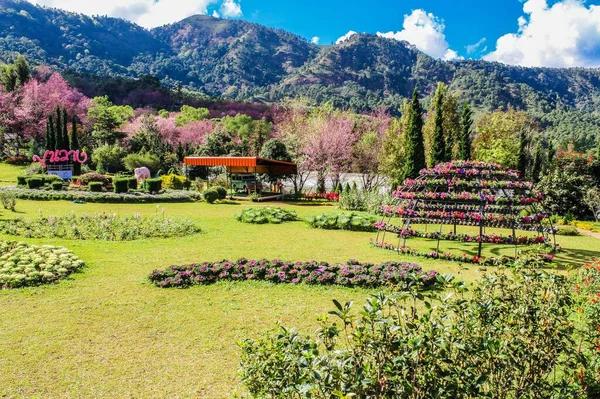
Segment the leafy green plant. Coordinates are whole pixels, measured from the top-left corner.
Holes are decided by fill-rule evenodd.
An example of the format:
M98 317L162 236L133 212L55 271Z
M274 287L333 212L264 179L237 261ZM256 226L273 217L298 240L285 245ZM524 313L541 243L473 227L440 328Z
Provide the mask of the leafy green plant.
M339 208L344 210L353 211L364 211L373 214L381 214L381 206L392 203L393 199L392 195L388 193L383 194L376 191L358 190L348 190L344 189L339 198ZM347 183L345 187L350 187Z
M217 192L219 196L219 199L225 199L227 196L227 191L224 187L218 186L214 188Z
M570 226L560 226L556 232L556 235L567 236L579 236L580 234L576 227Z
M190 202L199 201L203 198L200 193L193 191L173 191L154 194L138 191L118 194L102 191L96 192L76 190L51 191L43 190L6 187L0 189L0 193L4 193L8 192L17 199L41 201L55 201L60 200L69 201L80 200L88 202L103 203L153 203L160 202L169 203Z
M15 210L17 200L15 195L11 192L7 191L3 192L0 192L0 203L1 201L3 207L14 212Z
M150 179L146 179L144 182L145 188L148 192L153 193L158 193L162 188L162 180L159 178L154 178Z
M0 241L0 289L13 288L36 285L53 282L66 277L84 266L84 262L71 252L65 248L48 245L41 246L28 244L21 242L14 242Z
M87 185L91 182L101 182L106 188L110 183L110 181L108 177L104 175L98 173L90 172L91 173L86 173L80 176L78 179L79 184L82 185L86 186Z
M64 185L63 182L59 181L55 181L51 183L52 190L59 191L61 191L62 190Z
M355 313L351 302L344 304L334 300L335 309L328 313L336 320L320 318L321 326L314 337L302 335L295 331L281 326L258 339L247 339L241 342L242 354L242 381L253 396L276 398L466 398L477 397L516 398L585 397L585 388L575 376L582 363L581 352L572 320L576 315L572 286L566 278L555 274L519 269L510 274L500 273L485 275L480 284L467 291L462 283L452 283L451 293L404 292L374 295L367 300L361 312Z
M254 207L244 209L241 213L236 215L237 220L244 223L261 224L269 223L272 224L279 224L288 221L297 221L297 215L295 211L290 211L276 207Z
M359 214L351 212L347 213L324 213L311 216L306 219L307 224L313 228L330 229L337 229L357 231L364 231L371 232L376 231L375 224L377 222L377 218L373 216Z
M130 216L120 216L116 214L100 214L79 216L74 213L58 217L53 216L36 219L17 219L0 221L0 232L4 234L32 238L58 238L84 240L126 241L150 238L164 238L192 234L200 232L200 228L192 221L187 219L174 219L157 214L149 216L134 215Z
M185 184L188 179L184 176L180 176L172 173L170 174L161 176L160 178L162 181L162 187L166 189L174 189L179 190L184 189Z
M37 189L43 186L43 179L38 177L31 177L26 180L27 184L27 187L30 189Z

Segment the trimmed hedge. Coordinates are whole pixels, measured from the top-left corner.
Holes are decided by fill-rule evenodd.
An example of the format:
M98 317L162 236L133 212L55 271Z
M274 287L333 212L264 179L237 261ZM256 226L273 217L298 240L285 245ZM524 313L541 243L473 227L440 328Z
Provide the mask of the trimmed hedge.
M115 178L117 177L113 178L113 192L116 193L127 193L129 188L129 179L127 178Z
M149 179L146 179L144 183L145 187L146 190L151 193L158 193L162 188L162 180L159 178L153 178Z
M225 199L227 196L227 190L224 188L220 186L218 186L214 188L217 192L220 200L221 199Z
M62 182L54 181L56 182L52 182L51 185L52 189L56 191L61 191L63 188L63 184Z
M102 192L103 190L104 184L101 182L93 181L88 183L88 188L90 192Z
M26 186L27 184L27 176L17 176L17 185L20 186Z
M34 190L30 190L25 188L5 187L1 187L0 192L11 193L16 199L44 201L63 200L71 201L80 200L96 203L170 203L193 202L202 200L202 195L195 191L173 191L157 194L155 195L143 192L133 192L118 194L111 192L98 192L67 190L60 191Z
M36 177L33 177L26 179L27 187L30 189L37 189L43 186L43 179Z
M131 190L136 190L138 187L137 179L134 177L129 177L128 179L127 177L128 183L128 188Z

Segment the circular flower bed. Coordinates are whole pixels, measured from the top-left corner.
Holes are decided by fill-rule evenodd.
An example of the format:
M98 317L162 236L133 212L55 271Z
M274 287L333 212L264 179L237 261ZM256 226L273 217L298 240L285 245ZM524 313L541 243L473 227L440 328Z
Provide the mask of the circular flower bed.
M165 238L192 234L200 232L200 228L192 221L185 219L176 219L168 218L163 215L142 216L138 214L131 216L119 216L115 214L102 214L80 216L73 214L61 216L53 216L30 220L16 219L5 221L0 221L0 233L31 238L59 238L81 240L127 241L148 238Z
M297 215L295 211L290 211L275 207L254 207L245 209L239 214L235 216L237 220L244 223L259 224L264 224L268 223L273 224L279 224L288 221L297 221Z
M148 278L157 286L164 288L176 287L181 288L197 285L209 284L222 280L238 281L251 280L261 280L276 283L288 283L295 284L302 283L324 285L339 285L351 287L369 287L392 286L427 288L433 288L441 284L436 271L423 271L419 265L392 261L379 264L363 263L353 260L339 264L313 261L309 262L288 262L277 260L248 260L243 258L236 261L207 262L180 266L172 266L164 270L154 270Z
M0 241L0 289L24 287L50 283L66 277L84 266L84 262L66 248L47 245L40 246L19 242L12 242Z

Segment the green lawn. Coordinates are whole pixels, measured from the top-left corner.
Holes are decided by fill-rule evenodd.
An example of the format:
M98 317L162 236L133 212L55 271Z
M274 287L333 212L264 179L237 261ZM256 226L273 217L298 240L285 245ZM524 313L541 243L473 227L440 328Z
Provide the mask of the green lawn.
M65 245L87 262L87 268L66 281L50 286L0 291L0 397L54 398L65 397L157 398L194 397L221 398L242 391L236 374L240 355L236 342L244 337L257 335L279 321L310 333L316 328L315 318L330 309L332 299L361 301L374 291L333 287L289 286L255 282L219 284L182 290L155 288L145 278L153 269L175 264L240 257L340 261L355 258L362 261L381 261L398 258L419 263L426 269L458 273L463 280L474 281L482 274L475 265L459 272L458 264L407 257L371 247L368 242L375 234L311 229L302 222L292 222L279 225L250 225L235 221L233 215L249 204L240 205L176 204L155 205L75 204L68 202L18 201L16 214L2 210L0 218L35 217L73 212L81 213L112 212L123 214L165 212L168 216L193 218L202 226L203 233L180 238L116 242L52 240L52 244ZM578 263L600 255L600 241L590 237L558 237L566 251L561 256L561 260ZM334 207L278 204L298 212L300 217L331 210L336 211ZM410 246L435 249L435 241L412 239ZM450 241L441 247L455 251L475 250ZM504 247L499 251L511 254L512 247ZM49 243L43 240L24 240L29 242ZM7 173L0 167L0 180ZM2 239L20 239L2 235Z

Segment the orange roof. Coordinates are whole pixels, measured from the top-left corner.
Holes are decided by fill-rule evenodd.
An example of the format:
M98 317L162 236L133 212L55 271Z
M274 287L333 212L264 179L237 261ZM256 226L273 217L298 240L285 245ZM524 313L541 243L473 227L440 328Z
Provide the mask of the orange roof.
M265 173L279 175L288 175L297 173L297 167L295 163L268 159L257 157L198 157L192 156L184 158L184 164L192 166L224 166L229 173Z

